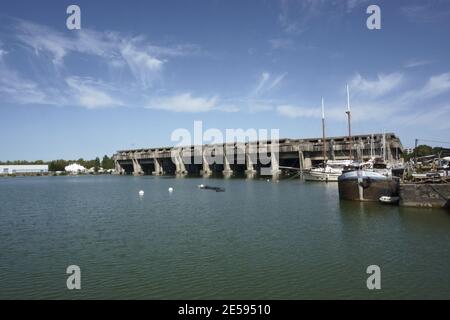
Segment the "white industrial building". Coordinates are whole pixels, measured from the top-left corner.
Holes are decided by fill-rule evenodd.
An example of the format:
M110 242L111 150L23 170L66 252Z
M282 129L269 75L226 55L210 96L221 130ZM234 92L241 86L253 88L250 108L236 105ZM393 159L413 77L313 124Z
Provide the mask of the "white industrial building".
M0 175L17 174L39 174L48 173L48 165L0 165Z

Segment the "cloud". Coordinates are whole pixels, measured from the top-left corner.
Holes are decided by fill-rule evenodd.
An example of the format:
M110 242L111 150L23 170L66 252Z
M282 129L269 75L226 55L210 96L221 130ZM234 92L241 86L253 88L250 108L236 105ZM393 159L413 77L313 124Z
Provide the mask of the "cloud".
M271 39L270 38L269 43L273 49L293 49L294 47L294 43L291 39L281 38L274 38L276 39Z
M431 110L428 108L425 110L420 110L415 112L411 112L403 115L403 119L402 124L406 126L410 126L414 127L423 125L423 123L433 123L433 129L444 130L450 129L450 122L447 120L450 119L450 105L436 107Z
M420 95L424 97L425 98L431 98L441 94L450 90L450 72L448 72L438 75L437 75L430 77L430 78L422 89L418 91L418 95Z
M189 113L206 112L214 110L217 105L218 99L217 97L206 98L200 97L193 97L191 93L182 93L184 94L173 95L175 96L163 97L157 98L152 100L148 108L153 109L158 109L167 111L178 112L185 112Z
M450 91L450 72L437 75L431 76L427 81L422 88L408 91L399 97L398 102L400 104L408 104L412 103L426 99L430 99Z
M27 104L31 103L38 104L54 104L49 98L48 100L47 94L40 88L38 84L33 81L22 78L20 75L13 71L4 69L3 67L0 67L1 76L0 79L0 92L4 95L10 100L17 103L22 104Z
M320 117L320 110L318 109L301 107L290 105L281 105L276 107L276 109L279 114L286 117L293 118L313 118Z
M276 76L275 77L271 75L271 74L267 72L263 72L260 76L259 80L256 86L252 92L252 96L256 96L263 93L271 90L278 86L280 84L287 74L288 73L284 73Z
M259 82L258 83L253 92L255 95L259 93L263 89L270 77L270 74L266 72L263 72L260 76Z
M31 79L26 78L22 76L16 71L10 68L6 63L2 57L3 53L0 57L0 92L2 97L6 100L22 104L34 104L57 105L64 103L64 95L54 93L58 90L53 89L55 88L44 87ZM0 51L4 51L1 48Z
M150 55L146 52L140 50L131 44L127 44L126 46L121 49L122 56L127 63L131 71L136 78L145 86L149 86L155 77L155 76L161 69L164 62Z
M169 57L176 57L188 55L200 54L201 50L199 46L191 44L180 44L173 46L158 46L147 41L144 36L130 36L119 32L107 31L100 32L85 28L68 34L60 32L46 26L18 19L15 25L15 36L20 42L33 50L36 55L50 58L53 64L58 67L62 67L67 56L73 53L89 55L98 58L101 62L114 67L128 67L129 71L142 86L149 87L158 76Z
M434 61L432 60L410 60L403 66L406 68L413 68L422 66L427 65L434 63Z
M52 57L52 62L56 65L62 65L63 60L69 51L73 49L74 45L74 42L63 34L45 26L21 20L20 19L15 27L17 32L16 37L24 44L32 48L37 55L44 53L49 53Z
M4 58L2 57L8 54L8 52L7 51L3 49L3 44L0 40L0 61Z
M65 106L77 105L88 109L141 105L148 98L148 88L157 85L156 81L160 79L165 66L171 58L205 54L199 46L187 43L160 46L150 42L142 35L135 36L113 31L100 31L84 28L75 32L59 31L50 27L20 19L13 19L10 25L12 45L20 44L18 49L30 52L32 59L5 59L7 52L0 41L1 100L12 101L22 104L39 104ZM100 68L106 66L105 72L100 69L95 77L85 76L94 64ZM220 106L222 111L235 112L238 107ZM72 69L75 62L77 69ZM192 97L191 103L197 101ZM22 69L28 72L21 74ZM16 67L25 64L23 68ZM84 76L78 76L80 71Z
M351 12L357 7L368 3L368 0L347 0L346 3L346 8L347 12Z
M435 22L440 21L444 19L448 19L450 16L450 8L447 1L443 0L433 0L425 2L423 0L419 3L415 3L411 4L401 7L400 11L405 17L414 22Z
M251 113L265 112L270 111L274 109L274 107L270 102L262 101L250 101L248 105L248 111Z
M397 72L386 75L380 73L375 80L370 80L363 78L360 74L356 74L350 82L349 85L351 87L352 91L358 94L366 95L372 97L379 97L385 95L398 88L402 84L403 78L403 74Z
M348 0L344 1L326 0L303 0L299 1L291 0L282 0L280 3L280 12L278 16L278 20L281 27L286 33L293 34L300 34L305 32L313 23L317 21L325 15L329 13L335 16L343 16L347 13L351 13L354 9L364 4L368 3L368 0Z
M270 90L276 87L280 84L287 74L288 73L283 73L283 74L276 76L274 80L270 83L267 89L268 90Z
M234 104L222 104L218 106L214 109L216 110L224 112L232 113L239 112L240 110L240 108Z
M105 90L105 86L103 83L94 80L90 78L85 78L72 77L65 79L70 89L72 89L72 95L69 103L77 101L74 104L90 109L107 108L119 106L124 105L119 100L111 97Z

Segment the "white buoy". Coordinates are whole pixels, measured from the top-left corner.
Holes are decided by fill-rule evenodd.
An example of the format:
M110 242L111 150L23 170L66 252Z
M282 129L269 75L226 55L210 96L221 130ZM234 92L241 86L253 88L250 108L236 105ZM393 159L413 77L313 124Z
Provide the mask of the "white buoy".
M171 187L169 187L168 191L171 192L173 192L173 188Z
M267 182L270 182L269 178L268 180L267 178Z
M203 189L205 187L203 186L205 185L201 184L200 183L199 188Z
M140 190L139 193L140 196L143 196L144 195L144 191L142 190Z

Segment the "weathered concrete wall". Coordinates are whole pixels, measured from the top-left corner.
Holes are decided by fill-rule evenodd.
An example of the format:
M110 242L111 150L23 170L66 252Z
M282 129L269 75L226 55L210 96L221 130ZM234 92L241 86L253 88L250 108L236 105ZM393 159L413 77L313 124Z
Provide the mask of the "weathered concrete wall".
M175 174L201 172L208 174L218 171L229 174L241 168L249 173L260 170L265 164L260 160L260 156L267 155L271 161L273 175L279 174L279 167L286 166L290 167L294 164L301 169L307 169L323 161L323 139L313 139L281 139L277 141L256 141L249 143L233 143L217 145L192 146L172 148L173 147L126 150L118 151L114 156L116 167L123 173L128 171L119 169L127 165L132 161L134 174L143 174L145 170L139 165L151 160L154 168L153 174L158 175L166 173L162 165L168 161L173 161L175 168ZM352 137L351 143L352 149L352 157L361 160L367 160L372 156L379 156L383 154L383 134L375 134L371 135L359 135ZM349 158L350 143L348 137L329 137L327 141L327 159L343 160ZM396 160L400 158L403 148L399 139L392 133L386 133L386 154L390 160ZM207 159L206 153L221 159L221 163L214 163ZM193 159L197 157L200 161L195 163L190 162L182 163L187 159ZM272 154L272 146L279 147L277 155Z
M429 208L433 207L450 209L450 184L427 184L401 184L399 192L400 198L400 206L421 207L425 207Z

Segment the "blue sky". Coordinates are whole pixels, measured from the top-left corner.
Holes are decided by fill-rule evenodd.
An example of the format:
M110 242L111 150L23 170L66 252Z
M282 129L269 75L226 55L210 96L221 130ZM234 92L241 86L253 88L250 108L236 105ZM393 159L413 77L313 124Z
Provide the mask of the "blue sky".
M346 82L350 86L354 133L396 132L406 146L412 146L416 138L448 141L450 127L450 2L442 0L426 1L307 0L301 1L116 1L2 1L0 20L0 160L26 159L87 158L111 154L120 149L172 145L171 134L177 128L193 129L194 120L202 120L204 128L280 129L281 137L303 138L321 136L320 101L324 95L328 135L346 135ZM66 7L74 3L81 7L82 30L66 29ZM367 8L372 3L381 7L381 30L370 30L366 28Z

